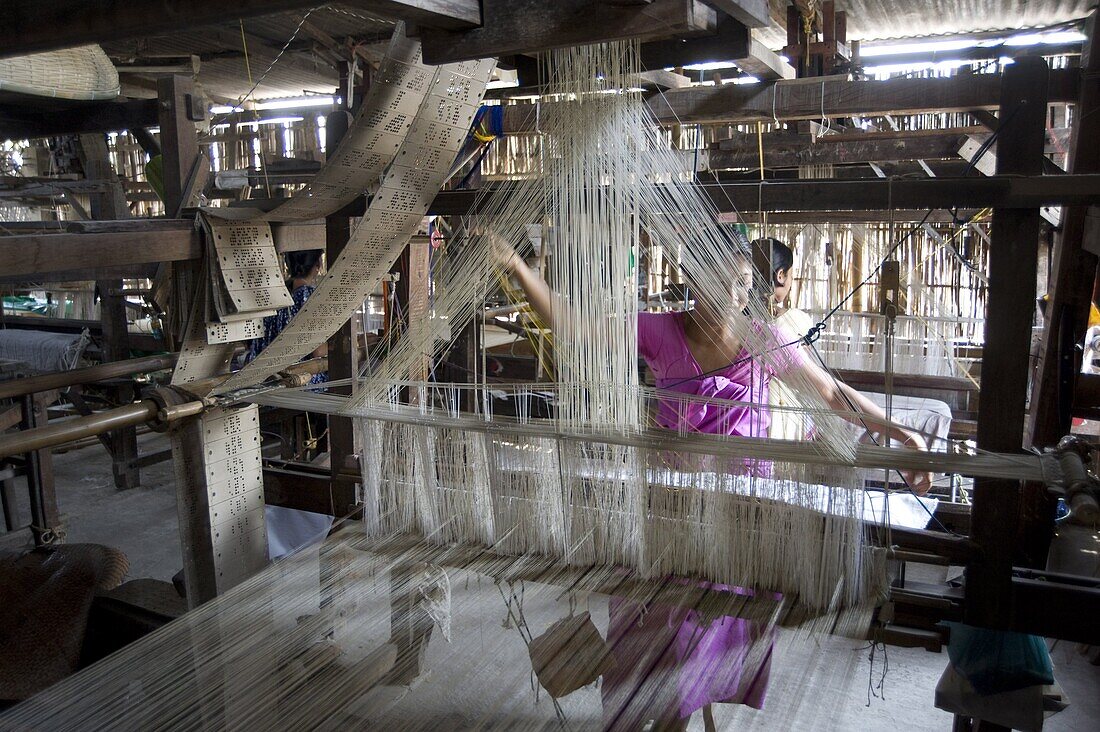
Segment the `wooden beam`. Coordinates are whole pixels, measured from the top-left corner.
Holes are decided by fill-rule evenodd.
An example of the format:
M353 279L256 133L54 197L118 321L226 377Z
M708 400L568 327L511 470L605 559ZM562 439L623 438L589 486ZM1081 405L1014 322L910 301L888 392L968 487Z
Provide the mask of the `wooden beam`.
M870 163L833 167L833 179L844 180L864 180L884 177L898 179L927 176L927 173L918 161L886 161L878 163ZM960 159L953 160L928 160L924 163L932 170L936 177L955 178L967 176L972 172L967 167L966 162ZM745 168L738 170L718 171L710 174L712 178L724 182L742 182L759 181L759 169ZM779 168L765 171L767 180L796 180L798 171L794 168Z
M1100 626L1094 621L1100 612L1100 588L1093 577L1058 574L1051 572L1036 572L1018 571L1022 576L1012 577L1011 630L1093 646L1100 644Z
M62 280L75 273L96 273L130 277L146 270L138 269L165 262L196 260L202 255L202 242L191 220L141 220L125 222L80 222L83 232L75 232L0 236L0 261L5 262L0 274L0 282L22 282L52 277ZM296 224L273 225L273 234L278 252L324 248L324 226L319 222L306 221Z
M676 90L650 99L650 105L659 120L668 123L679 121L687 123L768 121L776 117L781 120L818 120L822 117L823 99L825 116L872 116L886 114L910 114L928 111L944 112L996 108L999 102L1001 74L978 74L939 78L897 78L881 81L851 81L841 78L785 81L745 85L727 85ZM1078 96L1079 75L1076 69L1061 69L1050 72L1050 102L1075 102ZM505 118L505 130L519 129Z
M1010 210L996 207L993 215L983 362L988 366L981 381L977 442L979 449L1008 453L1022 450L1030 362L1031 329L1034 315L1040 216L1037 208ZM1019 481L978 478L975 482L971 537L980 545L980 555L968 565L966 575L966 623L987 627L1007 627L1012 610L1011 574L1017 547L1021 487ZM1014 154L998 156L997 175L1037 175L1041 173L1047 112L1048 67L1042 58L1027 58L1005 68L1000 109L1000 144Z
M155 3L142 0L100 0L94 3L83 0L8 0L0 17L0 57L9 57L91 43L103 43L127 39L180 33L194 28L280 12L308 8L317 4L312 0L239 0L230 4L219 0L161 0Z
M1100 200L1100 174L1061 175L1063 176L1009 175L976 178L874 179L848 180L770 180L762 183L701 183L720 213L739 211L867 211L897 208L978 209L989 207L1012 208L1037 208L1044 205L1086 204ZM491 191L440 191L428 212L437 215L461 215L477 212L476 200L482 196L486 202L494 195ZM492 189L503 193L509 190L508 184L498 184Z
M796 78L795 68L750 33L749 46L747 53L734 59L738 68L745 73L764 81Z
M938 78L897 78L881 81L853 81L837 78L807 82L801 80L675 89L647 100L657 119L665 124L719 122L740 123L774 120L817 120L821 119L822 84L825 89L826 113L832 116L874 116L928 112L961 111L971 112L997 108L999 101L1000 73ZM1049 90L1051 102L1076 102L1080 85L1078 72L1074 69L1051 70ZM503 125L506 134L536 132L536 104L518 104L505 107Z
M643 87L652 88L663 90L687 87L691 85L691 81L687 76L662 69L650 71L644 71L632 75L627 79L627 83Z
M975 136L980 143L988 137L986 128L981 125L969 126L943 129L854 131L823 135L812 141L806 134L792 131L781 131L764 134L763 139L765 150L773 146L804 144L821 144L825 145L852 142L883 141L905 144L921 138L949 135L957 136ZM755 149L757 145L757 135L753 132L735 134L717 141L717 148L723 150ZM1047 130L1044 152L1049 154L1065 150L1070 140L1071 129L1063 127L1058 127Z
M452 31L459 31L472 28L482 24L481 6L478 0L361 0L352 3L379 15L415 25Z
M323 474L308 471L308 465L299 470L296 465L286 466L264 466L263 473L265 504L279 506L328 515L332 510L331 489L334 480L327 471ZM354 488L354 484L345 479L342 483Z
M905 223L915 223L925 220L929 223L954 223L951 212L939 209L934 210L930 216L927 210L911 209L894 209L888 216L880 211L837 211L815 212L777 212L769 214L768 222L776 225L791 224L855 224L881 222L888 218L894 222ZM741 223L741 217L735 213L719 214L719 220L725 223ZM973 209L967 210L959 210L959 218L965 218L978 212Z
M874 132L859 134L825 135L812 142L804 136L782 133L763 136L764 166L769 169L794 167L813 164L847 164L909 160L955 159L964 145L973 139L979 146L989 135L984 133L974 134L972 127L967 129L887 132ZM759 167L759 152L756 134L745 134L719 142L719 150L709 150L708 157L710 170L716 170ZM1064 137L1063 130L1053 130L1054 138L1060 140ZM1057 149L1054 143L1045 148L1049 152Z
M709 5L720 11L725 13L749 28L759 28L766 27L771 24L771 20L768 0L703 0Z
M196 118L203 116L193 113L196 100L193 80L189 77L174 75L158 79L159 117L163 167L163 187L165 210L169 217L176 218L185 202L188 178L200 157L195 126Z
M30 139L67 134L116 131L156 125L158 120L158 103L154 98L116 102L75 103L69 108L59 111L31 112L15 109L8 105L0 106L0 139Z
M643 5L616 5L609 3L594 3L589 0L561 0L551 3L534 0L482 0L483 24L479 27L461 31L425 28L421 35L425 62L438 64L607 41L636 38L648 40L714 32L717 27L717 13L697 0L659 0Z
M1100 174L1054 176L1030 175L1013 176L1003 175L979 178L933 178L909 180L889 179L843 180L797 180L756 183L709 185L705 189L721 211L731 210L731 205L742 211L888 210L894 207L909 208L981 208L993 206L1004 208L1037 208L1044 205L1082 203L1100 200Z
M702 63L709 63L747 57L751 52L751 36L749 30L740 22L723 14L719 14L716 20L716 26L714 31L703 36L684 39L679 37L659 39L641 44L640 53L640 62L644 69L656 69Z
M840 165L867 162L928 159L950 159L956 157L960 144L966 139L965 135L948 132L942 134L902 137L891 139L857 136L846 136L845 140L832 141L828 135L811 142L802 137L777 143L765 141L763 163L765 168L785 168L816 164L831 164ZM761 164L754 134L752 144L736 149L709 150L709 170L742 168L756 168Z

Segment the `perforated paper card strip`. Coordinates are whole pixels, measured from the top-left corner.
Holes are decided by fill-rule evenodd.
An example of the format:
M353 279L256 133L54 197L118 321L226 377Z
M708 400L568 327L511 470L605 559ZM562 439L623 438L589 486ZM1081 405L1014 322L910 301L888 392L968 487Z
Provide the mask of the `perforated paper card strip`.
M218 393L257 384L312 352L335 332L377 287L420 224L465 139L495 63L492 59L441 66L436 70L432 84L393 162L345 249L292 322L267 349L218 388Z

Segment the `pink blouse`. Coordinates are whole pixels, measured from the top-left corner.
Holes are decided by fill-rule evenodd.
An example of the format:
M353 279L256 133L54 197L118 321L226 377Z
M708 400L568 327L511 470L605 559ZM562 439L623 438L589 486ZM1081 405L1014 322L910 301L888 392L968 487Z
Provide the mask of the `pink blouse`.
M638 317L638 340L639 352L655 376L657 388L707 398L735 401L743 404L718 405L681 402L672 397L660 399L656 422L662 427L672 430L753 437L767 437L770 420L767 408L769 382L772 376L785 373L806 363L806 355L795 345L780 347L797 339L776 326L754 323L753 327L763 347L756 350L769 353L752 353L743 346L736 361L727 367L704 376L688 345L684 327L685 312L641 313Z

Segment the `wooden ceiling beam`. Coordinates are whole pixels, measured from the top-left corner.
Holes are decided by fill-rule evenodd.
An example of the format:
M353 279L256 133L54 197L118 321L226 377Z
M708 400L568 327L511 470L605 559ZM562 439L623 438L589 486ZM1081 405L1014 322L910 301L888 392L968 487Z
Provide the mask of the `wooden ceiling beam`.
M640 63L644 69L655 69L672 68L697 63L706 63L744 57L750 54L752 40L749 30L740 22L719 12L716 16L716 24L713 32L693 38L663 37L641 44L640 55Z
M459 31L472 28L482 24L481 6L479 0L359 0L352 3L372 13L396 20L402 20L410 24L453 31Z
M31 139L64 134L115 131L156 125L158 121L157 99L143 99L120 102L105 102L75 103L69 109L35 112L9 107L0 109L0 139Z
M969 139L975 139L980 145L989 135L979 132L980 128L886 132L875 132L859 134L825 135L812 142L804 136L779 133L762 136L764 167L769 169L796 167L801 165L824 164L842 165L869 162L882 162L908 160L941 160L957 158L961 146ZM760 167L760 157L757 135L745 134L719 141L719 149L708 150L710 170ZM1049 129L1045 152L1049 154L1064 148L1069 131L1064 128Z
M824 111L829 117L870 116L980 110L998 107L1001 74L980 74L938 78L897 78L881 81L851 81L842 77L735 85L673 89L648 100L659 122L668 123L743 123L773 120L820 120L822 116L822 90L824 86ZM1080 77L1077 69L1057 69L1050 72L1050 103L1073 102L1077 99ZM504 129L506 133L535 132L536 110L535 105L511 105L504 109Z
M1037 208L1048 205L1084 205L1100 201L1100 174L1066 175L1056 176L995 176L974 178L872 179L856 180L816 179L734 183L704 183L703 188L719 212L748 211L858 211L929 208ZM439 192L428 212L437 215L472 215L494 197L493 191L460 190ZM506 183L494 187L499 191L508 190Z
M749 28L766 27L771 24L771 20L768 0L703 0L709 5L720 11L725 13Z
M0 16L0 57L15 56L91 43L99 43L182 32L193 28L286 11L298 10L315 6L315 0L239 0L229 3L218 0L161 0L155 3L144 0L101 0L97 2L82 0L7 0Z
M439 64L600 42L635 38L646 40L713 34L717 29L717 11L697 0L654 0L650 3L624 5L588 0L559 0L551 3L538 0L482 0L483 22L479 27L458 31L424 27L421 34L425 62Z
M316 0L238 0L229 4L218 0L100 0L94 3L83 0L6 0L0 19L0 57L16 56L92 43L103 43L177 33L197 28L281 12L303 10L316 6ZM381 16L424 26L455 30L472 28L481 22L479 0L349 0L349 4Z

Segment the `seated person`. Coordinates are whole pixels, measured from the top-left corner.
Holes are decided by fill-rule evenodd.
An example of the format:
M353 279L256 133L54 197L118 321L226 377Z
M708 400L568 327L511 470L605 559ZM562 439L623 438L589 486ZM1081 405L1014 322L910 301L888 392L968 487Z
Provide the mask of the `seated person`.
M293 302L292 306L280 309L273 315L266 317L263 322L264 332L263 336L252 340L245 355L245 363L250 362L271 343L287 326L313 293L320 273L323 252L319 250L288 251L284 256L289 278L286 283ZM328 381L328 372L322 372L311 376L310 384L320 384ZM327 343L320 346L305 358L319 358L327 355Z
M767 262L771 277L768 304L778 326L796 337L805 336L816 324L807 312L791 306L790 293L793 281L793 252L785 243L773 238L764 238L753 241L754 259L760 262ZM950 405L935 399L894 395L892 399L891 414L893 420L922 434L932 441L931 449L944 451L951 425L952 415ZM772 438L792 440L806 439L812 430L809 417L785 410L797 409L800 405L795 393L783 384L779 375L769 391L769 404L772 409L772 418L769 434ZM860 391L861 395L881 409L886 409L885 394ZM855 426L853 430L863 437L867 431ZM802 345L798 347L805 351L809 346Z
M757 359L749 349L749 339L762 332L770 336L776 327L757 323L741 315L748 302L753 273L751 256L739 243L731 242L726 261L734 277L727 302L713 303L697 296L694 308L681 312L639 313L637 325L638 351L656 378L657 387L670 395L661 399L656 423L670 430L750 437L768 435L768 384L775 375L797 371L813 385L830 408L857 413L851 419L864 420L883 435L920 450L927 449L921 436L887 421L881 409L829 375L797 348L784 349L773 360ZM655 730L685 730L692 714L715 703L733 703L762 708L770 671L774 634L760 623L730 616L705 617L694 611L656 604L641 611L637 603L613 596L609 602L608 642L614 649L615 667L604 674L602 690L605 730L638 730L655 721ZM499 265L518 280L531 306L552 329L556 328L555 310L565 307L546 282L502 239L494 236L493 251ZM673 393L732 401L729 406L676 402ZM907 474L906 478L919 494L928 489L928 474ZM716 591L748 592L714 584Z

